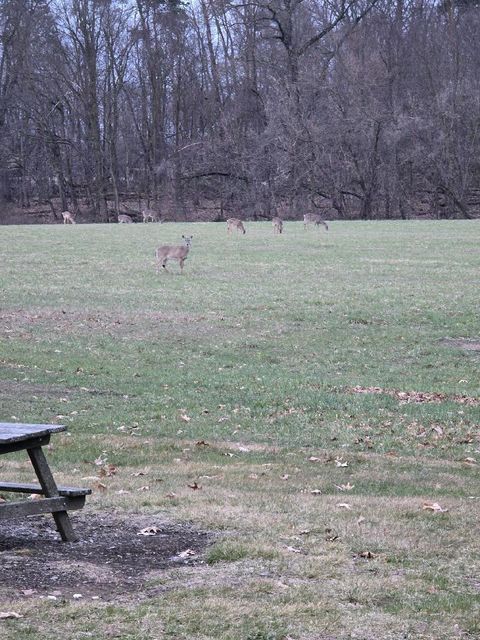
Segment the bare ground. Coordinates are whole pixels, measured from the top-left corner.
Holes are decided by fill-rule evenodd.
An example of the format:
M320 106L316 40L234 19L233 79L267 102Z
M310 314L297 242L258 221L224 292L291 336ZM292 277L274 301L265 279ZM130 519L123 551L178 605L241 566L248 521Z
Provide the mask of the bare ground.
M110 600L122 595L134 594L136 599L153 595L159 588L147 585L156 574L174 566L202 564L204 551L213 540L214 533L196 530L192 527L159 521L158 517L136 516L125 517L109 513L82 513L71 516L74 528L80 540L73 543L62 543L51 516L38 516L29 518L27 522L21 521L2 523L0 530L0 599L7 602L26 597L72 598L76 594L86 597ZM138 535L144 529L155 531L154 535Z

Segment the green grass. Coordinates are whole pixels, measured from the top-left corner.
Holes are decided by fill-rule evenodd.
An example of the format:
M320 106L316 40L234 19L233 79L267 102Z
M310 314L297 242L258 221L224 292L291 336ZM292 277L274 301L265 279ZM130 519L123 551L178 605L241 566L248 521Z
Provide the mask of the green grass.
M207 555L205 568L184 568L160 600L128 603L128 614L97 602L90 613L101 635L120 624L124 638L219 638L370 639L478 637L478 588L466 579L478 572L479 548L473 531L478 524L480 487L477 465L464 459L480 460L479 402L459 403L458 396L478 399L480 352L452 346L445 338L479 340L480 230L479 222L396 222L332 223L330 231L304 230L300 223L286 223L284 235L274 237L269 223L249 223L246 236L227 238L225 224L102 225L2 227L0 237L2 268L0 272L0 387L3 421L56 422L68 425L72 436L57 437L49 457L58 474L88 476L99 454L120 469L104 493L93 494L89 508L134 513L165 512L169 517L225 532ZM21 638L84 637L81 602L50 608L33 619L28 604L23 602L25 621L6 621L0 629ZM181 233L193 234L193 246L182 276L174 263L169 274L155 274L153 254L157 244L180 242ZM163 476L162 488L143 495L116 495L136 468ZM403 403L394 392L426 392L446 395L440 402ZM424 500L435 500L450 509L445 515L422 511ZM6 457L1 474L31 476L27 465L9 467ZM353 393L355 387L381 387L385 393ZM201 492L184 488L195 478L204 486ZM370 562L357 557L368 548L375 556ZM55 620L55 635L46 623ZM196 448L199 439L210 445Z

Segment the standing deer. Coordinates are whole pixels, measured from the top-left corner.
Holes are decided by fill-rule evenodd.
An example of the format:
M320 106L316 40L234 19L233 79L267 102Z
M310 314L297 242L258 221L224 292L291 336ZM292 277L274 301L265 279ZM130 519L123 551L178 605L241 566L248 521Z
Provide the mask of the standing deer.
M282 219L278 217L274 217L272 220L274 232L274 234L282 234L283 230L283 221Z
M183 271L184 262L188 255L193 237L193 235L189 236L181 235L185 245L166 245L158 247L155 254L157 262L156 268L158 274L160 265L167 271L166 264L168 260L176 260L179 262L181 274Z
M306 230L307 224L313 224L318 227L319 225L323 225L326 229L328 232L328 226L327 222L325 222L319 214L305 214L304 217L304 227Z
M160 222L160 216L156 211L147 208L142 210L143 223L147 223L150 219L151 222Z
M63 211L61 214L63 218L63 223L66 224L76 224L75 217L73 214L68 211Z
M131 224L133 223L133 220L129 215L125 214L119 214L118 217L118 223L122 223Z
M246 233L243 223L241 220L233 218L229 219L227 219L227 233L231 233L234 229L236 229L244 234Z

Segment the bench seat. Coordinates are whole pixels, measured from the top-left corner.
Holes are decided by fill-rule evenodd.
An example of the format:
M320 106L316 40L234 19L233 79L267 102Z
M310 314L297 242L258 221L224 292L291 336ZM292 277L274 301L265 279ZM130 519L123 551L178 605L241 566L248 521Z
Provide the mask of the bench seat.
M19 483L0 482L0 492L4 491L20 493L37 494L43 495L44 491L41 486L37 484ZM82 488L63 486L57 486L58 494L63 497L79 497L88 495L92 493L91 489L87 488Z

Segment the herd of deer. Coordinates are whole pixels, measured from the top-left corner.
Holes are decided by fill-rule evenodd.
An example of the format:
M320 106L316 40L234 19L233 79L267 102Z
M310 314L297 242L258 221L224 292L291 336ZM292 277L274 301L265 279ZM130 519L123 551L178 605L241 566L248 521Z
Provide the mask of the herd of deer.
M142 214L143 222L146 223L150 221L153 222L160 222L160 218L159 214L155 211L150 209L143 209ZM75 215L68 211L64 211L61 215L62 215L64 224L76 224ZM128 223L126 224L134 223L132 217L127 214L119 214L117 217L118 223Z
M167 260L174 260L178 261L181 273L183 273L183 267L191 246L193 235L189 236L182 235L183 245L165 245L158 247L155 253L157 274L160 269L160 265L166 270ZM319 214L305 214L303 220L305 229L309 223L315 226L323 225L328 232L328 225ZM236 230L242 234L246 233L245 227L241 219L231 218L227 220L227 233L229 234ZM158 215L154 210L146 209L142 211L143 223L150 221L155 222L161 221ZM275 216L272 220L274 234L283 234L283 220ZM75 217L69 211L63 211L62 216L65 224L76 224ZM118 223L133 223L133 219L128 214L118 214Z

